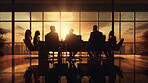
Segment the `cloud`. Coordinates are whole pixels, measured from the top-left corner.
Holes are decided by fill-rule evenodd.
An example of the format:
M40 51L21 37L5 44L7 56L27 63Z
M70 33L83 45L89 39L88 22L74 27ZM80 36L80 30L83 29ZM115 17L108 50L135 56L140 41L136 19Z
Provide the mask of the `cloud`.
M0 28L0 34L4 34L9 32L11 31L3 28Z
M16 30L24 30L26 29L21 26L16 26Z
M146 24L141 25L136 28L136 30L147 30L148 28L148 23L144 23Z
M136 33L140 33L144 31L144 30L148 30L148 23L146 23L142 25L136 27ZM133 34L133 28L130 28L123 33L124 34Z
M105 22L101 23L100 21L99 27L100 29L108 26L109 28L111 26L110 22Z
M16 35L21 36L25 36L25 34L20 32L21 33L16 33Z

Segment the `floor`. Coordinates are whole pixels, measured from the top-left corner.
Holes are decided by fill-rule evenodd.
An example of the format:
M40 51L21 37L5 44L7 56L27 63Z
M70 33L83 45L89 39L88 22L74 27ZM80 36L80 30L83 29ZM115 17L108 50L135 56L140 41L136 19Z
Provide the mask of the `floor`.
M116 83L147 83L148 79L148 56L134 55L115 55L115 65L119 66L121 67L123 71L124 77L123 79L119 79L119 78L117 75ZM0 83L23 83L25 82L23 77L24 73L26 70L30 65L30 59L25 59L31 55L7 55L6 55L1 57L0 58ZM88 55L84 55L86 54L80 56L84 58L82 58L82 62L80 63L87 63L87 59ZM38 60L36 59L32 59L31 61L31 65L38 65ZM82 83L89 83L88 80L88 79L86 76L81 79ZM62 77L61 79L61 83L66 83L66 77ZM44 82L43 77L39 77L42 79L41 82L42 83ZM32 57L36 57L39 55L32 55L30 56ZM106 77L106 82L108 83L108 77ZM66 62L64 58L63 60L65 62ZM53 66L48 65L51 67ZM80 57L77 55L76 55L76 56Z

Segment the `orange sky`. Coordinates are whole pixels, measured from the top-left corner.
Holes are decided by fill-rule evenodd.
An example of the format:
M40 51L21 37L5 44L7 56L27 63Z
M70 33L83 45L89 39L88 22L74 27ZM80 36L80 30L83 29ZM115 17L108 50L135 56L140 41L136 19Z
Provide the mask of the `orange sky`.
M56 30L61 38L62 39L64 39L66 35L67 34L68 34L70 28L72 28L74 29L74 33L78 35L81 34L84 41L86 41L89 39L90 33L92 30L93 25L98 25L98 16L97 12L81 12L81 21L84 21L79 23L79 12L61 12L61 19L59 18L60 17L59 12L44 12L44 16L45 21L56 21L54 22L44 22L44 35L48 33L50 30L50 26L53 25L56 27ZM16 32L16 42L22 42L22 41L24 38L24 34L25 30L30 28L30 24L29 19L30 19L29 14L30 16L29 12L18 12L14 14L16 15L16 21L29 21L27 22L15 22ZM133 40L133 22L122 22L121 25L121 36L123 39L124 37L126 42L132 42ZM141 41L140 34L141 36L144 31L148 30L148 22L137 22L136 25L138 31L135 32L137 32L136 37L137 37L137 41ZM111 29L111 22L99 22L99 29L105 36L106 34L106 39L108 39L108 34ZM5 40L6 38L8 42L9 41L11 40L11 22L2 22L0 24L0 28L8 29L10 32L5 35L4 36ZM38 30L39 30L42 35L42 22L33 22L31 23L32 31L32 36L34 36L35 31ZM99 15L99 20L106 21L111 21L111 12L100 12ZM131 12L125 12L121 13L121 20L127 21L129 20L133 20L133 13ZM32 21L41 21L42 19L41 12L32 12ZM7 12L3 12L1 13L0 14L0 20L9 20L11 21L11 13ZM144 12L138 12L137 15L137 20L148 20L148 14L147 12L143 13ZM115 22L115 34L117 37L118 40L119 38L119 22ZM115 16L115 20L117 20L119 19L118 14L116 11ZM93 22L86 22L88 21L95 21ZM67 21L71 21L72 22L67 22ZM41 38L42 41L42 36L40 36ZM61 22L59 21L61 20ZM61 27L60 26L61 24ZM61 32L60 30L61 29Z

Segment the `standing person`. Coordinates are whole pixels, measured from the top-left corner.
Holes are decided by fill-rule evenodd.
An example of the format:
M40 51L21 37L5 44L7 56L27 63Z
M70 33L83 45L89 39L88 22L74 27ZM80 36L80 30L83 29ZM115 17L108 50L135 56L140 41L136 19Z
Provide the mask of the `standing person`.
M39 46L40 36L39 38L40 32L37 30L35 33L33 43L35 47L38 47Z

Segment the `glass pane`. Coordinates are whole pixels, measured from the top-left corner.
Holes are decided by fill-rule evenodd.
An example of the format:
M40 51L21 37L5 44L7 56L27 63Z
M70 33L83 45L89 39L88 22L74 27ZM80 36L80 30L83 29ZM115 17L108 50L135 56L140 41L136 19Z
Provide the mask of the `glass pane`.
M100 30L103 34L104 35L106 36L106 41L108 41L108 37L109 33L111 30L111 22L99 22L99 32Z
M115 22L114 25L114 35L116 36L116 40L119 41L119 22ZM109 35L109 34L108 33L108 35Z
M87 21L85 20L90 21L98 21L98 13L96 12L81 12L81 20L83 21Z
M12 17L12 13L10 12L0 12L0 21L7 21L5 20L10 21L11 21Z
M3 83L12 83L12 74L10 73L4 73L6 74L2 73L4 74L0 74L0 82Z
M111 12L99 12L99 20L107 20L111 21L112 20L111 17L112 19L111 15L112 17Z
M61 12L61 20L64 21L78 21L79 19L79 12Z
M146 75L147 73L148 66L147 65L148 62L147 61L148 57L147 56L135 55L135 60L136 58L135 63L135 72L139 74L140 73L142 73ZM136 49L137 49L137 48L136 47Z
M1 64L0 71L0 76L2 76L1 74L5 72L11 73L12 71L12 55L6 55L6 54L3 56L1 56L0 61L0 66ZM6 50L9 51L9 49ZM3 77L0 78L1 79Z
M147 80L148 76L145 74L136 74L136 78L135 76L136 80L135 78L135 83L145 83L148 79ZM146 72L146 71L145 70L145 72Z
M118 12L114 12L114 19L115 21L119 21L120 17L119 16L120 13Z
M12 53L12 44L10 43L5 43L4 47L3 48L4 55L11 55Z
M126 54L133 54L133 50L135 50L133 48L134 44L130 43L132 44L123 44L124 49L125 47L124 52ZM122 50L123 50L123 49L122 48Z
M38 30L40 33L40 37L39 35L41 41L42 39L42 22L32 22L31 27L32 31L31 29L32 33L32 38L34 38L35 32Z
M25 83L25 81L23 77L24 77L24 74L16 73L15 76L15 83ZM34 80L34 79L33 78L33 80Z
M50 26L55 26L56 32L58 33L59 37L60 38L60 26L59 26L59 22L44 22L44 35L45 35L50 32ZM45 36L44 36L45 37ZM45 39L45 38L44 38Z
M148 39L147 37L148 37L148 36L143 36L147 34L148 34L148 22L136 22L136 43L137 41L136 48L136 53L139 54L140 54L146 50L147 50L148 46L147 44L147 40L144 39Z
M61 25L62 25L61 28L61 39L65 40L66 35L68 34L70 29L74 29L74 34L79 35L79 22L62 22Z
M12 27L12 23L10 22L0 22L0 28L2 32L6 32L3 34L3 40L4 38L5 42L9 43L8 42L10 43L12 40L12 36L11 38L12 34L12 31L11 33Z
M128 72L133 73L134 71L134 55L124 55L126 54L120 56L123 58L125 58L121 60L121 67L123 72ZM126 45L124 46L126 47ZM126 49L127 48L125 48L125 49Z
M122 78L120 83L134 83L134 74L131 74L131 73L124 73L123 76L125 77L123 79ZM137 79L137 78L136 78ZM119 83L119 82L118 83Z
M98 22L81 22L81 30L82 40L84 41L88 41L90 36L90 34L93 30L93 26L96 25L98 25Z
M36 20L41 21L42 19L42 12L31 12L31 20L34 21L38 21Z
M143 41L142 36L144 33L144 32L148 31L148 22L136 22L136 42L140 42Z
M15 42L23 42L23 40L25 37L25 31L28 29L30 29L30 23L28 22L15 22Z
M133 22L122 22L121 25L121 38L124 38L124 42L133 42L134 38L133 40Z
M25 21L29 21L30 19L30 12L15 12L15 20L16 20L19 21L17 20Z
M44 19L46 20L55 21L59 21L60 20L59 16L59 12L44 12Z
M133 12L121 12L121 20L124 21L133 21Z
M30 66L30 61L28 55L20 55L22 56L18 55L14 55L15 62L14 66L15 64L15 72L20 72L25 73L26 69ZM27 59L27 57L28 57L28 58Z
M140 20L144 21L148 20L148 12L136 12L136 20Z

